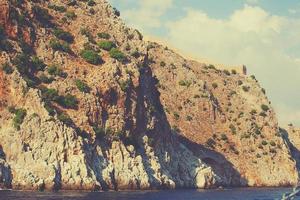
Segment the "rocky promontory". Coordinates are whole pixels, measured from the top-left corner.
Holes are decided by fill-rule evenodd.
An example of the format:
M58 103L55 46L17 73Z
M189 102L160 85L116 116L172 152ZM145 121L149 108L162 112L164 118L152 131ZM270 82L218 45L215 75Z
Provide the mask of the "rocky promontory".
M248 76L235 70L220 69L216 66L186 59L168 48L154 42L144 41L141 33L126 26L120 18L120 12L104 0L50 0L46 1L10 0L0 0L0 183L1 187L17 189L51 190L68 189L96 190L199 188L209 188L221 186L277 186L296 185L299 179L298 172L298 141L279 128L277 118L264 90L253 76Z

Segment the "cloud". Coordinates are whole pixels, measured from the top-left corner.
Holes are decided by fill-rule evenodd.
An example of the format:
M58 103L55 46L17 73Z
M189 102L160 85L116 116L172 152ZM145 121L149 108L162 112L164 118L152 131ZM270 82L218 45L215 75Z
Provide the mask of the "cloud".
M273 102L275 109L279 111L280 118L280 122L284 124L292 117L281 117L288 116L299 117L293 113L300 113L300 95L299 91L300 81L299 76L300 70L299 55L290 54L289 51L294 52L300 52L300 20L270 14L258 6L253 6L245 5L242 9L236 10L228 19L217 19L210 17L204 12L200 10L190 9L186 10L186 15L181 19L174 21L169 21L166 25L168 30L168 34L164 39L176 48L193 56L199 58L207 58L215 60L218 63L222 63L230 65L245 64L248 68L250 72L255 74L263 85L268 90L268 95ZM297 122L300 126L300 117ZM292 109L281 109L284 107Z
M172 6L173 2L173 0L139 0L138 3L138 8L134 8L126 10L122 13L122 15L129 24L134 27L146 32L150 29L153 28L157 28L161 27L162 23L160 17L164 15L167 10Z

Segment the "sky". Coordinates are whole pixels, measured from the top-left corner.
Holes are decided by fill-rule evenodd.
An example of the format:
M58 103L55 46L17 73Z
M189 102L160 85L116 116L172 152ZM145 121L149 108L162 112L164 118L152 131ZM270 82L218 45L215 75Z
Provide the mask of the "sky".
M108 0L112 5L121 11L121 16L128 25L139 30L145 36L155 38L168 44L184 54L200 60L203 59L227 65L246 65L248 70L249 74L254 74L259 81L262 87L266 89L269 98L276 112L281 127L291 123L300 127L300 0Z

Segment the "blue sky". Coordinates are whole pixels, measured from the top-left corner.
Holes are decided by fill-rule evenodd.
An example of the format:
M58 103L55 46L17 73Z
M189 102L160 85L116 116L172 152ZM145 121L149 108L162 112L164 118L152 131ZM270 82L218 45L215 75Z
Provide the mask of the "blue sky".
M290 122L300 126L300 21L300 0L109 0L114 7L118 8L121 12L121 16L129 26L139 29L142 33L150 38L154 38L164 42L184 54L200 60L203 59L228 65L238 65L245 64L248 68L251 74L255 74L262 86L266 89L273 106L277 112L280 124L284 125Z

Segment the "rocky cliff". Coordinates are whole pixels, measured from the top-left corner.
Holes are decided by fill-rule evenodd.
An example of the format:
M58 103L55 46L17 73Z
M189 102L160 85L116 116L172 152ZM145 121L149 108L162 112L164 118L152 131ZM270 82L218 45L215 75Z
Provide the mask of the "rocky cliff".
M141 33L126 26L119 17L119 11L113 8L104 0L87 1L63 0L38 1L0 0L0 63L2 67L0 71L0 182L2 186L18 189L75 189L98 190L114 189L197 188L207 188L221 185L228 186L275 186L296 184L298 180L297 166L285 137L279 129L275 114L263 90L253 77L248 77L234 71L220 70L211 65L203 64L185 59L171 50L158 44L144 41Z

